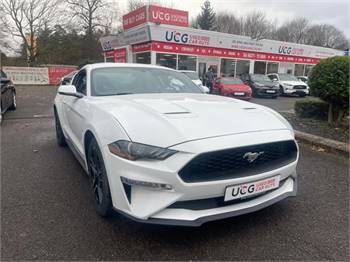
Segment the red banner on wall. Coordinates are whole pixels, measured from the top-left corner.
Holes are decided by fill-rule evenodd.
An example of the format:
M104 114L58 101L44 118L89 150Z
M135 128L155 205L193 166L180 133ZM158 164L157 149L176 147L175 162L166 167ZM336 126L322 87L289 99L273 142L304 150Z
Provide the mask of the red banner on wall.
M148 20L147 19L146 6L144 6L131 12L123 16L123 27L126 31L128 29L144 23Z
M153 5L149 5L149 21L155 23L167 24L172 25L180 26L184 27L188 27L189 23L188 18L188 12L186 11L168 8Z
M122 49L118 49L114 50L114 62L122 63L126 63L126 60L127 52L126 48L120 48Z
M62 77L63 77L76 70L77 70L77 67L73 66L48 66L49 81L50 85L59 85Z
M149 42L150 43L145 43L133 45L132 48L132 52L134 53L141 52L150 51L151 49L151 43Z
M188 12L186 11L169 8L162 7L153 5L144 6L133 11L123 16L123 26L124 30L126 30L147 22L147 21L155 23L174 25L178 26L187 27L189 26Z
M274 54L258 52L249 52L240 50L217 48L196 46L192 45L177 44L164 42L152 42L152 50L162 52L179 53L196 55L209 56L223 57L232 58L239 58L253 60L273 61L280 62L287 62L302 63L317 64L320 60L316 58L303 57L299 56L291 56Z

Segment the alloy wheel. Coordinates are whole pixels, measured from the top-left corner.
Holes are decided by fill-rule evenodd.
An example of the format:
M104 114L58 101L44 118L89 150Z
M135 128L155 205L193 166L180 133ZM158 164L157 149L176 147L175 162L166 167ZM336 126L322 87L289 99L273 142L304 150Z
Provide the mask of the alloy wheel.
M95 147L90 150L89 149L89 154L88 159L90 180L95 198L98 204L101 204L103 200L103 174L104 170L101 163L101 160L97 152Z

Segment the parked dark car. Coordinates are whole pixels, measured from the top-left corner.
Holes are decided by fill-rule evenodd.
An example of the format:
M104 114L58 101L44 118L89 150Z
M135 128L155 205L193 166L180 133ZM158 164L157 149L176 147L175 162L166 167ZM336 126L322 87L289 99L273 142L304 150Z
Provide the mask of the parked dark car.
M0 115L0 123L2 119L2 115L8 110L15 110L17 106L16 99L16 91L14 86L12 82L2 70L0 71L1 77L0 76L1 88L1 93L0 110L1 114Z
M63 77L62 77L60 85L68 85L70 84L72 79L74 76L78 71L76 70L68 74Z
M263 74L242 74L241 78L243 82L251 87L253 92L253 96L256 97L261 96L268 97L277 98L279 94L279 87L278 83L273 82L269 77Z

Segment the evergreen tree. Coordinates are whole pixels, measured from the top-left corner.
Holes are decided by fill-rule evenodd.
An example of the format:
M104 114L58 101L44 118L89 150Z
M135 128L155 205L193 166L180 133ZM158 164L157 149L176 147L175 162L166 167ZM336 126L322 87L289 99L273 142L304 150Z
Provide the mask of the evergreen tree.
M206 30L210 30L212 31L216 30L216 15L213 9L209 0L206 0L201 8L202 10L200 14L198 15L197 20L198 25L200 29Z

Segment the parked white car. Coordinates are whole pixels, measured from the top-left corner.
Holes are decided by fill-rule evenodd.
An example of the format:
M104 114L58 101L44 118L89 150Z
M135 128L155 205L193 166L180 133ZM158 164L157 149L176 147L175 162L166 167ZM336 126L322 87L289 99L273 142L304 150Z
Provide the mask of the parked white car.
M294 94L298 95L302 97L310 94L310 90L307 84L299 79L293 75L289 74L278 74L274 73L272 74L268 74L268 77L272 80L279 83L280 87L280 94L283 95L289 95Z
M163 224L197 226L205 222L252 212L266 207L287 197L296 195L298 150L292 128L282 116L269 108L227 97L205 95L188 77L174 70L157 66L134 64L104 63L84 66L74 77L72 85L60 85L54 104L54 109L58 144L62 146L68 144L87 173L91 183L91 190L95 197L94 203L98 213L103 216L107 216L114 210L138 221Z
M205 93L209 93L210 91L208 87L204 86L202 82L199 77L198 73L196 71L184 70L178 70L182 73L188 76L192 81L194 83L200 87Z

